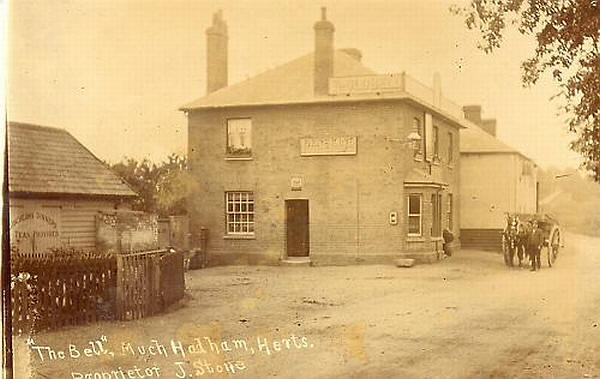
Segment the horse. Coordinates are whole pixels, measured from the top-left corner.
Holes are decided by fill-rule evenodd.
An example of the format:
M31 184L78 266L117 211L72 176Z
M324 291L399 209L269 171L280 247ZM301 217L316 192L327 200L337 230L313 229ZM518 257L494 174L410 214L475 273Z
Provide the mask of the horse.
M527 249L527 244L528 238L531 232L531 228L526 226L524 222L519 221L517 229L517 236L516 245L517 253L519 260L519 265L521 268L524 260L529 261L531 260Z
M519 260L519 266L522 267L522 262L523 256L521 248L520 250L521 242L519 232L519 228L520 222L518 216L507 214L506 217L506 225L503 232L503 247L505 264L511 267L515 264L513 263L515 254L515 252Z

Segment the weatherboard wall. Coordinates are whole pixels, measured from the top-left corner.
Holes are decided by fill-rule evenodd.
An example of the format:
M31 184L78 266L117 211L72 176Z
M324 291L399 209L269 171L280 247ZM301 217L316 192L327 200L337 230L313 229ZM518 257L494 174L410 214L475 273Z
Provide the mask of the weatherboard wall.
M11 245L18 246L20 252L31 253L29 252L43 253L54 247L67 247L79 250L94 250L96 246L96 215L100 212L114 212L116 208L123 209L130 209L129 204L116 200L86 200L78 199L74 200L58 199L33 199L11 198L10 203L10 217L9 221Z

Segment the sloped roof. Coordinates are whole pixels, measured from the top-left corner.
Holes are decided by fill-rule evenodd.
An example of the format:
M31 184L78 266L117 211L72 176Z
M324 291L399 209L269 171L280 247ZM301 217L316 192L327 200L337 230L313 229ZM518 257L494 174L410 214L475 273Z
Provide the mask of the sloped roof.
M130 187L69 133L65 130L61 129L21 123L11 122L8 126L8 181L10 193L20 192L38 194L65 194L99 196L133 197L137 195Z
M498 139L497 137L491 135L472 122L465 121L464 125L468 127L460 131L460 153L511 153L518 154L529 160L532 160L516 149L511 147Z
M257 75L247 80L222 88L180 108L185 110L208 107L221 107L241 105L256 105L290 103L313 101L319 98L314 92L314 54L310 53L301 57ZM342 50L334 50L334 77L372 75L374 72Z
M434 105L433 91L404 73L379 75L365 66L349 52L356 49L342 49L334 51L334 70L332 78L365 81L384 79L388 77L397 77L402 76L402 88L394 86L376 91L374 90L322 95L314 93L314 53L308 54L264 72L244 81L222 88L181 107L180 110L187 111L198 109L223 108L241 106L255 106L364 101L393 100L403 100L425 107L435 114L459 128L463 128L462 123L463 118L455 112L456 105L444 98L443 104Z

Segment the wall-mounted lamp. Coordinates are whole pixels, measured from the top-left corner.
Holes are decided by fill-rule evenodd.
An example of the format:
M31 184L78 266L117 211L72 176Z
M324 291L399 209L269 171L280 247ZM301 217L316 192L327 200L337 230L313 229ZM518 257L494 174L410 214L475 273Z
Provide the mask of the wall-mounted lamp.
M393 142L399 142L403 145L410 146L413 150L417 151L419 148L422 139L421 137L417 132L413 131L404 139L397 138L393 138L385 137L386 141Z
M420 135L415 131L412 131L407 137L407 141L412 147L415 151L419 149L422 139Z

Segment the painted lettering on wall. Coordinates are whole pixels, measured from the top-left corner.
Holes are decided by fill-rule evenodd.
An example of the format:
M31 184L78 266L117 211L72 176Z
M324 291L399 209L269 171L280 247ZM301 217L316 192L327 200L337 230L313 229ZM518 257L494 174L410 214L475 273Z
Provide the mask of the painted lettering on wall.
M388 74L386 75L374 75L338 78L331 78L329 84L329 93L333 95L363 93L370 93L388 90L394 90L398 91L404 89L404 78L403 74Z
M351 137L333 137L311 138L301 138L300 143L300 156L326 155L356 155L357 151L357 137L353 136Z
M10 207L10 214L11 218L10 225L11 245L15 245L19 252L25 253L36 252L43 252L51 248L60 246L60 233L59 226L60 210L57 208L44 208L36 209L16 207Z

